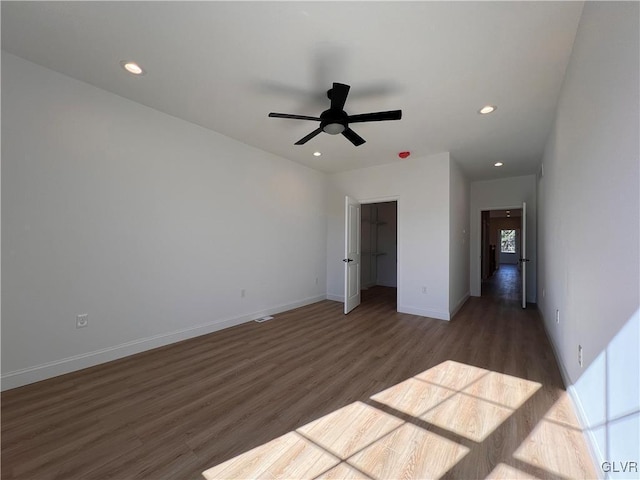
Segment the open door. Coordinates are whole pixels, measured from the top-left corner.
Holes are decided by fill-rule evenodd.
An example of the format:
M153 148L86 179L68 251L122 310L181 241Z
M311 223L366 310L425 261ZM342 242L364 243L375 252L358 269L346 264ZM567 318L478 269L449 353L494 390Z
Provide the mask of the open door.
M527 263L529 260L526 256L526 202L523 202L522 206L521 227L521 256L519 260L521 265L522 285L522 298L521 302L523 310L526 307L526 277Z
M360 248L360 226L361 206L358 201L346 195L345 200L345 257L342 262L345 262L345 290L344 313L347 314L360 304L361 299L360 288L360 257L361 253Z

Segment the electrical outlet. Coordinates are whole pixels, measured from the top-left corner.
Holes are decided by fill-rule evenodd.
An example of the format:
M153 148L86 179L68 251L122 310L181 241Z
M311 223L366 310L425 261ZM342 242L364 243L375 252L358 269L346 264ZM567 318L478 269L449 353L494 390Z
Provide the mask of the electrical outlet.
M82 314L76 316L76 328L83 328L87 326L88 326L88 314Z
M545 298L546 296L546 291L544 287L542 290L542 297Z
M317 286L319 279L317 276L315 279L315 283Z
M556 323L559 324L560 320L560 313L558 308L556 311Z
M246 290L245 289L241 289L240 296L241 298L245 298L246 294Z
M578 345L578 362L580 367L584 366L583 365L583 347L580 345Z
M428 287L424 286L422 288L422 294L427 294L427 288Z

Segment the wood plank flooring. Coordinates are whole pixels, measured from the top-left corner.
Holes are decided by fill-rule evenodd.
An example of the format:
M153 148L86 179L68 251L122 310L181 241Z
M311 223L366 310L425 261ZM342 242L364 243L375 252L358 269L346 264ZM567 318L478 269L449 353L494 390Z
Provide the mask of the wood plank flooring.
M479 478L593 478L597 477L536 310L521 310L516 302L487 297L471 298L451 323L395 313L395 290L381 288L363 291L364 303L345 318L341 304L327 301L284 313L265 323L250 323L2 393L2 479L138 479L299 478L337 479L432 478L470 479Z
M481 287L483 296L487 295L495 298L499 298L503 300L512 300L517 302L521 300L522 294L522 280L520 271L518 265L504 264L499 264L497 269L489 278L484 280Z

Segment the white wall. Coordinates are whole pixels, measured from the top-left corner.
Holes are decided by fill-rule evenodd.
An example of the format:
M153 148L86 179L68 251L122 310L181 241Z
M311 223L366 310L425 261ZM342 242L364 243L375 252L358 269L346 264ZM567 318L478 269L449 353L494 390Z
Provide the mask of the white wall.
M450 188L449 203L450 223L449 246L450 277L449 310L452 315L460 308L469 296L469 187L469 183L464 176L455 161L451 158L450 165Z
M449 320L449 153L444 153L426 157L400 161L396 163L335 174L329 177L327 262L327 297L343 302L344 280L344 195L349 195L361 201L371 201L398 200L398 311ZM421 293L424 285L427 289L427 294Z
M226 326L325 298L326 272L326 179L325 175L4 53L2 57L2 322L2 360L3 388L8 388ZM75 315L89 313L89 327L75 329Z
M481 210L521 208L523 200L527 205L527 232L526 236L527 248L527 256L530 260L527 267L527 302L535 303L537 298L536 289L536 266L537 262L536 241L536 175L530 175L486 181L472 182L470 188L470 212L471 216L470 229L470 287L472 296L481 296L481 265L480 260L481 248Z
M639 245L640 241L639 94L639 3L586 2L560 96L555 125L548 140L543 161L544 175L539 182L539 234L540 244L539 291L547 291L538 301L567 384L595 447L599 467L602 461L640 461L640 396ZM610 478L638 478L637 472L611 473ZM583 346L584 366L580 368L577 358L578 344ZM560 310L560 323L555 322L556 309Z

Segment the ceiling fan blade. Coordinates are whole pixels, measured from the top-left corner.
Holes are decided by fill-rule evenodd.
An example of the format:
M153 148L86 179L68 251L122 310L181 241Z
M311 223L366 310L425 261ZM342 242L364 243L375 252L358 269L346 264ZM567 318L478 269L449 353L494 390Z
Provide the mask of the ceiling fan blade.
M318 128L312 132L295 143L295 145L302 145L322 132L322 128Z
M304 120L321 121L320 117L315 117L299 115L288 114L280 113L272 113L274 112L268 114L269 117L278 118L295 119Z
M330 96L331 100L331 109L334 110L343 111L344 107L350 88L350 86L345 84L337 83L333 83Z
M362 145L366 141L351 129L347 127L342 133L342 135L350 141L356 146Z
M378 121L395 120L400 120L402 116L402 110L394 110L392 111L376 112L363 114L353 115L349 116L347 120L349 123L366 122Z

